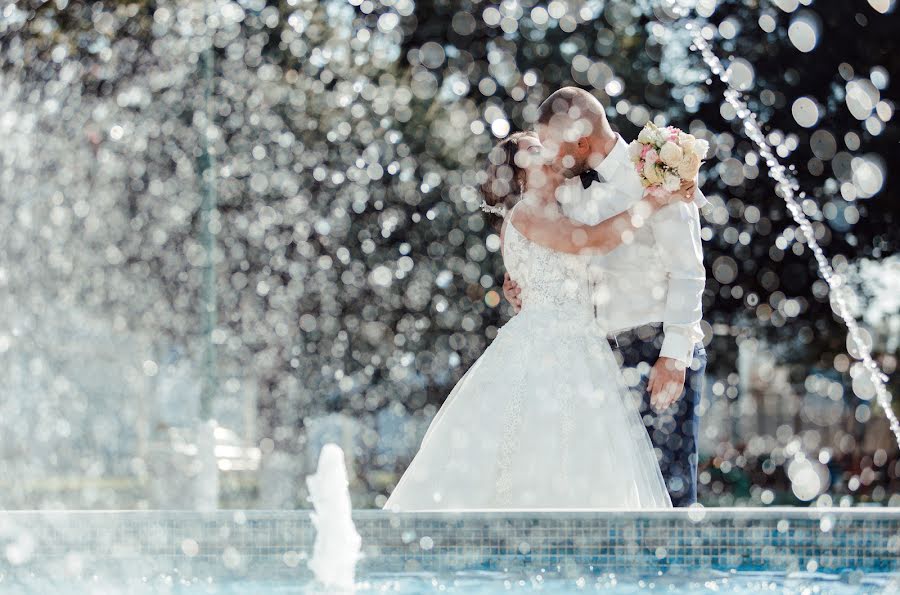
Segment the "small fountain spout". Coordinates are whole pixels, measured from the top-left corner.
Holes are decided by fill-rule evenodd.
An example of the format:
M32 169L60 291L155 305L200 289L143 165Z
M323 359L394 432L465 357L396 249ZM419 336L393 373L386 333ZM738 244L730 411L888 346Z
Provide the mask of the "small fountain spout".
M342 449L334 444L326 444L321 451L316 473L306 479L314 512L310 515L316 531L313 555L308 564L318 581L325 587L344 590L353 590L355 576L355 565L360 557L361 539L353 523L347 473Z

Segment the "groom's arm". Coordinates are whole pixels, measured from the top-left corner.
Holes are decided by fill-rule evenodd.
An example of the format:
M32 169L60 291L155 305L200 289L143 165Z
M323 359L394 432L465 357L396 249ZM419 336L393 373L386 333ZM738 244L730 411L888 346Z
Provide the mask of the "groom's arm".
M664 336L660 356L675 359L688 367L691 362L695 343L702 339L702 334L699 330L699 323L702 317L702 294L705 287L706 276L703 258L698 206L694 203L674 203L663 208L649 221L655 237L667 276L666 299L663 321ZM705 197L698 191L699 195L705 204Z

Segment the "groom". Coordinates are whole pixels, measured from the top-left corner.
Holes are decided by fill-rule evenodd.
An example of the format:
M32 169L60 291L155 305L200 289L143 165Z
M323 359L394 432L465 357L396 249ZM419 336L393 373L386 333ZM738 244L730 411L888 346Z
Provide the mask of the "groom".
M640 401L642 419L653 443L674 506L687 506L697 501L697 445L699 433L699 404L707 359L700 324L702 313L701 298L705 284L698 208L707 202L698 189L693 203L676 202L662 209L631 237L607 255L591 257L590 272L595 318L599 327L608 331L607 337L623 369L623 376ZM610 128L603 106L593 95L579 88L565 87L550 95L539 108L536 131L553 167L567 178L556 194L566 215L591 225L624 211L642 198L644 188L627 154L627 143ZM506 275L503 293L517 312L521 307L518 285Z

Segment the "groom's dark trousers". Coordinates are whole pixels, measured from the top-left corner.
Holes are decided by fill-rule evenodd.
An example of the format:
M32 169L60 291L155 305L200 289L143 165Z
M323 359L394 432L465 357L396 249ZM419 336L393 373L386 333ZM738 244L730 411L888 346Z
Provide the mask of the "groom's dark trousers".
M689 506L697 501L697 480L699 421L699 409L707 360L705 348L700 343L695 346L692 363L686 370L685 387L680 399L665 411L657 412L650 406L650 394L647 390L650 369L658 359L663 339L662 323L642 326L610 336L610 345L623 368L624 376L636 398L640 398L641 416L655 449L672 502L675 507Z

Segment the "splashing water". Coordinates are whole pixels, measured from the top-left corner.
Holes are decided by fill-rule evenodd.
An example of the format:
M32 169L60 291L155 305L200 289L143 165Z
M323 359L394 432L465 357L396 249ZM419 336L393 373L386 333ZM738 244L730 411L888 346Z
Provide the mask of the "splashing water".
M306 478L311 500L315 510L310 516L317 533L312 557L309 566L318 581L326 587L353 591L356 563L360 557L361 539L352 520L347 473L342 449L335 444L329 443L324 446L321 452L316 473Z
M706 317L718 333L709 355L720 364L707 380L715 392L701 444L701 496L707 505L798 503L782 456L786 447L807 458L791 472L825 464L821 501L897 503L889 437L865 433L875 403L851 401L853 388L875 393L863 365L833 351L832 338L844 339L821 299L828 286L789 251L764 245L773 240L791 244L802 230L762 198L775 184L760 184L765 166L739 129L711 130L720 117L721 90L700 85L711 74L690 46L686 19L668 27L663 2L548 2L486 6L473 12L444 7L447 25L439 30L415 26L434 8L423 2L370 3L306 0L279 3L157 1L153 3L95 3L91 19L80 18L79 3L11 3L0 20L0 218L10 223L0 238L0 368L4 369L0 463L14 481L3 492L3 508L194 508L194 490L176 498L158 457L175 439L189 447L196 421L211 418L259 452L260 472L220 464L222 508L293 508L296 483L315 470L316 453L331 436L353 435L342 447L374 445L361 472L359 505L383 506L383 489L412 456L443 396L489 344L510 314L499 290L500 244L477 210L479 181L490 148L502 135L529 125L540 100L559 85L576 83L609 100L610 115L625 133L655 117L689 123L722 150L706 184L726 198L708 221L711 294ZM870 248L878 259L895 240L883 216L889 209L891 156L889 138L856 134L864 108L881 131L895 115L880 35L824 33L862 43L852 71L800 68L797 85L784 87L772 77L801 63L780 24L801 14L775 11L776 3L671 1L693 9L703 28L722 17L722 29L709 40L728 68L732 86L744 79L774 81L773 97L795 88L814 99L820 125L783 135L779 152L833 171L806 179L830 193L832 182L862 197L850 164L856 157L878 159L877 200L863 202L825 193L811 224L828 233L819 241L838 273ZM730 369L737 333L755 322L760 345L783 354L756 383ZM302 431L316 445L307 464L284 437ZM748 491L707 462L721 452ZM748 57L763 42L773 46L754 63L726 60L725 50ZM789 128L788 109L760 102ZM880 339L886 329L868 321L859 331ZM258 489L226 489L238 476ZM837 69L841 50L822 55ZM729 283L715 279L717 257ZM861 6L873 26L885 20ZM879 479L860 484L865 468ZM826 13L816 2L802 14ZM485 50L459 51L472 42Z
M734 109L738 118L742 121L745 133L757 147L768 168L768 174L776 183L776 192L785 202L792 217L799 227L815 257L820 274L828 285L834 308L846 326L853 349L851 355L860 361L872 385L877 401L885 413L895 439L900 447L900 424L891 407L892 397L886 386L887 377L877 365L853 315L848 304L855 299L854 291L832 267L817 240L812 226L797 199L805 199L805 193L799 191L799 184L775 155L763 132L754 112L749 108L739 92L730 85L728 72L695 22L686 25L692 40L691 49L699 52L710 71L729 87L723 94L725 99ZM672 11L681 16L687 16L687 10L677 6Z

